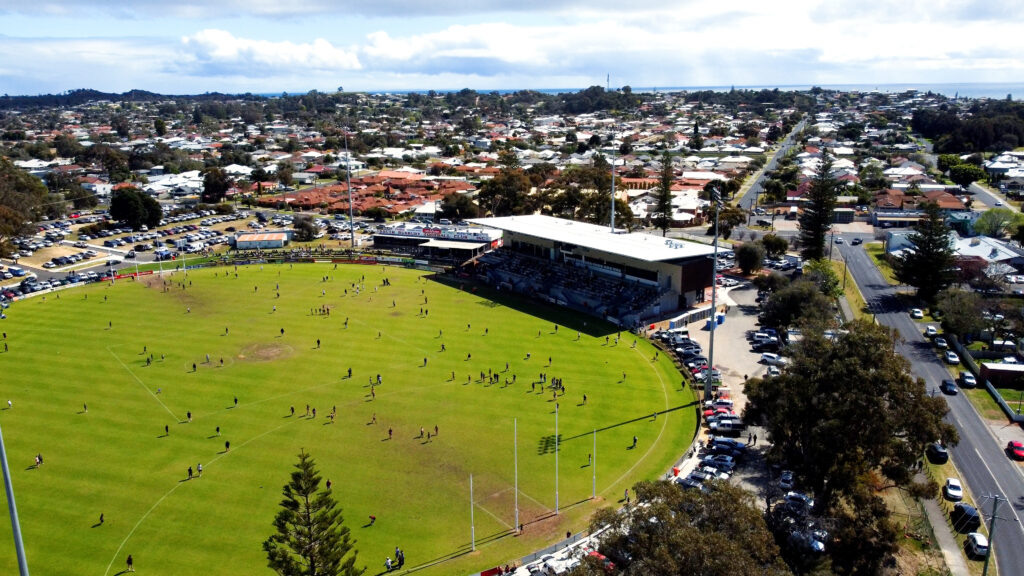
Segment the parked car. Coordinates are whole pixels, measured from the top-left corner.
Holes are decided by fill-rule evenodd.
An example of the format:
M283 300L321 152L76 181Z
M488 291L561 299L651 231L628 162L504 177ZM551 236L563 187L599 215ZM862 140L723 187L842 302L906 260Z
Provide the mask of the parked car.
M795 491L790 491L785 494L783 501L787 503L792 508L806 512L813 508L814 504L814 499L803 493Z
M941 391L945 394L952 395L957 395L958 390L953 380L949 379L943 379L939 387Z
M975 557L987 557L989 550L989 542L986 536L977 532L972 532L967 535L965 543L965 548L968 555Z
M1007 445L1007 452L1011 458L1018 460L1024 460L1024 442L1019 441L1015 440L1010 440Z
M960 371L960 383L962 387L968 388L972 388L977 386L977 382L975 376L971 373L967 371Z
M940 349L947 349L948 345L947 341L941 337L936 337L933 341L934 345Z
M947 449L943 445L938 442L935 442L928 445L926 449L926 454L928 458L932 463L941 464L948 462L949 456Z
M780 475L779 480L779 487L784 490L788 491L793 489L795 484L794 475L793 471L787 470L783 470Z
M937 327L929 325L925 328L924 335L927 338L935 338L938 334Z
M766 373L767 376L777 376L781 375L781 370L776 366L768 366Z
M943 487L943 493L946 499L953 501L960 501L963 497L963 489L960 481L955 478L947 478L947 479Z
M915 319L923 319L924 315L922 310L918 308L913 308L910 313L912 318Z
M950 513L950 518L956 531L963 533L977 530L981 524L981 518L977 509L966 503L962 502L958 502Z
M945 353L944 358L946 363L952 365L957 365L960 363L960 359L958 355L953 351L947 350Z
M702 458L702 463L706 466L710 466L726 472L732 472L736 465L736 461L733 457L725 455L709 455Z
M785 366L787 362L786 358L774 353L763 353L760 358L760 362L767 365L778 366Z

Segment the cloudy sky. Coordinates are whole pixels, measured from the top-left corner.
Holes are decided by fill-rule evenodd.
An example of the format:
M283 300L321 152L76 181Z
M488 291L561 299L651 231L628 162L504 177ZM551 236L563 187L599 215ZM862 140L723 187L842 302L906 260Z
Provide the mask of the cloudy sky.
M1024 82L1024 0L800 0L663 0L652 2L607 0L0 0L0 93L31 94L87 88L118 92L136 88L171 94L213 91L266 93L345 90L572 88L603 85L609 73L612 86L655 87L683 86L1004 82Z

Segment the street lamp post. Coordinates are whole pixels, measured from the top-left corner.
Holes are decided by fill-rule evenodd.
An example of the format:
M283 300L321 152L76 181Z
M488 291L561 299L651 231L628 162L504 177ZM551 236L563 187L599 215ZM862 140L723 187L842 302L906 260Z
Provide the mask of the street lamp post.
M716 185L712 188L711 199L715 207L715 232L713 246L712 294L710 326L710 334L708 360L708 369L706 373L704 384L704 401L711 399L714 376L714 354L715 330L717 322L717 269L719 234L719 216L721 205L721 193Z

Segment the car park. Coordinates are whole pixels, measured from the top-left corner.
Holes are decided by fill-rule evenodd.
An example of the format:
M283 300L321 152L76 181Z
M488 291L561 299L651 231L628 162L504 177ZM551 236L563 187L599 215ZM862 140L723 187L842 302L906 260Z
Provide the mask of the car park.
M952 379L943 379L939 387L941 391L945 394L950 395L958 395L958 390L956 385Z
M944 355L944 359L947 364L953 365L957 365L960 363L960 359L958 355L953 351L947 350Z

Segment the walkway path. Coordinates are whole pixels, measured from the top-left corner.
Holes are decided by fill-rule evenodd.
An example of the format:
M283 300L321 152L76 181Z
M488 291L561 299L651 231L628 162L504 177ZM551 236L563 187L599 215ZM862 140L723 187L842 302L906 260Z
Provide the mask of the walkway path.
M938 504L934 499L922 499L923 506L939 546L942 552L947 567L953 576L968 576L969 572L964 557L954 537L950 526L946 521L945 517Z

